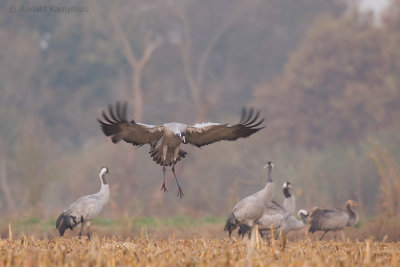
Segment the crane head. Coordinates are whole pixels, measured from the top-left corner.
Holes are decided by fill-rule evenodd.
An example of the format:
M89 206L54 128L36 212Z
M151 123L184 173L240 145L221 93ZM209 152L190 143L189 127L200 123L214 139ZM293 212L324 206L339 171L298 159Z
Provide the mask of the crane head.
M102 167L100 171L100 175L102 175L109 172L107 167Z
M308 217L309 216L309 212L308 214L307 210L304 210L302 209L298 211L298 216L300 217L305 216L303 217Z
M284 181L283 188L292 188L292 186L290 182L285 182Z
M265 166L263 167L266 168L272 169L273 167L273 163L270 161L269 160Z
M346 206L356 207L360 205L356 202L352 200L348 200L346 203Z

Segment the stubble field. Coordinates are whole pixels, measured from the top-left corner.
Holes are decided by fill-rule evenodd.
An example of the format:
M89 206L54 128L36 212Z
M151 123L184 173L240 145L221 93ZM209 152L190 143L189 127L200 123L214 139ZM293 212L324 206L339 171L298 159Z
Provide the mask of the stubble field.
M169 220L158 220L143 219L131 228L122 223L120 229L118 220L109 222L100 218L93 225L93 235L90 241L85 237L77 238L77 231L69 231L60 239L52 221L38 221L31 219L23 222L13 221L13 224L2 224L0 235L0 267L7 266L192 266L338 266L400 266L400 249L398 220L377 220L364 224L360 227L347 228L343 232L329 233L324 241L318 241L321 233L309 234L306 229L290 233L287 239L273 240L263 240L254 233L249 241L248 237L241 239L235 233L231 239L227 238L227 233L222 231L223 221L206 219L186 222L187 218L173 218Z
M319 241L307 240L280 242L269 242L254 238L241 240L224 238L220 239L206 239L202 238L184 239L156 239L140 238L136 239L100 238L95 234L90 242L87 238L48 238L41 239L25 238L14 240L4 239L0 240L0 266L127 266L131 265L146 266L225 266L229 265L242 266L321 266L325 265L336 266L399 266L400 260L400 244L368 241Z

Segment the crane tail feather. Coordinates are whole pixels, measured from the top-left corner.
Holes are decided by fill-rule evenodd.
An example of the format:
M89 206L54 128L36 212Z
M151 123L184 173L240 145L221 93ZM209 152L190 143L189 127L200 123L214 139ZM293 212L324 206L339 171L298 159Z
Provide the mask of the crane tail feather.
M229 236L231 236L232 231L236 229L237 228L239 223L232 211L228 216L224 229L224 231L228 231L229 232Z
M150 155L156 163L162 166L170 166L173 164L172 159L167 159L167 162L165 162L162 158L162 150L158 147L153 149L149 152ZM181 149L179 149L179 153L177 158L174 163L175 164L182 159L187 155L187 152Z
M61 213L57 219L56 224L56 228L58 229L60 236L63 236L66 230L68 229L72 230L77 224L75 219L73 216L67 215L63 212L64 213ZM72 225L71 222L74 222Z
M315 220L311 220L310 225L309 231L310 233L314 233L316 231L320 230L320 227L319 227L317 222Z

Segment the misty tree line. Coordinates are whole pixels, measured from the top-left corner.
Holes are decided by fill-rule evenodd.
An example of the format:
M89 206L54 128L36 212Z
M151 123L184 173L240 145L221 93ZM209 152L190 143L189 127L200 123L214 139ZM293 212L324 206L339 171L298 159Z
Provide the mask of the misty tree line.
M398 135L400 54L398 50L400 39L399 1L394 1L378 26L370 15L361 13L354 7L345 6L343 1L304 0L298 1L219 1L97 1L87 1L91 12L56 16L7 14L0 19L0 55L2 59L0 88L0 134L1 170L0 210L12 213L26 211L52 215L66 200L97 189L96 175L101 163L116 169L115 180L109 179L112 186L112 208L108 212L113 215L128 214L222 214L239 198L255 190L264 183L263 163L268 159L276 162L277 184L289 178L296 188L300 204L309 209L316 200L322 204L342 204L344 198L354 198L366 204L365 213L377 213L383 202L389 214L399 209L393 184L399 173L397 165L399 141ZM146 148L134 151L128 144L114 145L102 135L95 119L100 109L117 100L129 101L132 119L154 124L175 120L187 123L209 120L234 123L239 119L240 108L247 104L259 108L266 115L267 128L253 138L234 143L223 143L197 151L189 147L190 156L177 166L188 193L183 202L177 202L174 194L160 192L162 173L148 157ZM393 193L385 195L379 186ZM383 174L385 169L394 170L389 174ZM327 193L321 198L320 191Z

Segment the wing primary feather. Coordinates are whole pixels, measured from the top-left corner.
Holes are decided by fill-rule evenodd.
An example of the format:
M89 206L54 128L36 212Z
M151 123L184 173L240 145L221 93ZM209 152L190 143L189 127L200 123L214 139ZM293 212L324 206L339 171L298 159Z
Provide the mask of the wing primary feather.
M119 101L117 101L116 106L116 113L117 117L121 120L123 120L123 117L121 115L121 102Z
M121 121L117 119L114 114L113 109L111 103L109 106L109 114L112 119L116 122L120 122Z
M240 125L244 120L244 119L246 116L246 109L243 105L241 113L241 117L239 123Z
M251 118L253 114L254 110L252 107L249 109L248 115L247 113L247 117L243 123L241 124L247 124L248 122Z
M242 125L247 126L249 126L253 124L258 118L260 114L260 113L261 112L257 111L253 119L247 123Z
M250 126L252 128L256 127L263 123L264 122L264 118L262 118L259 122ZM259 129L266 128L264 127L260 127L262 128L257 128Z
M123 116L121 117L122 119L127 121L127 102L123 102L122 106L122 110L121 114Z
M116 123L113 121L109 118L104 110L102 110L101 113L103 117L108 123L112 124Z

